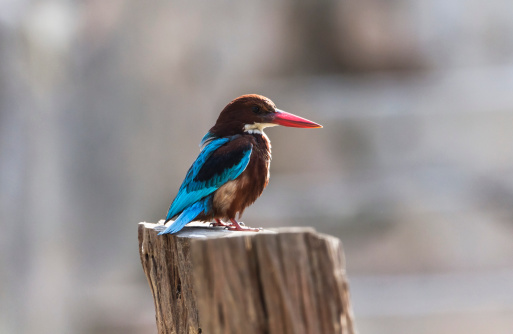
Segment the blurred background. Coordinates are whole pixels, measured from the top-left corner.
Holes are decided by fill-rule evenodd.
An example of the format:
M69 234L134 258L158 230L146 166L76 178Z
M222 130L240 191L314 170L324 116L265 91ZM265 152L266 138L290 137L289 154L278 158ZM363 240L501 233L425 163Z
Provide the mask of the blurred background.
M245 212L244 221L252 226L310 226L343 239L356 321L361 334L432 333L513 333L513 3L509 1L448 0L234 1L121 1L0 0L0 333L156 333L153 302L138 256L137 223L162 219L187 170L199 151L198 144L229 100L248 92L269 96L280 108L324 124L324 130L277 128L266 130L273 143L272 179L263 196Z

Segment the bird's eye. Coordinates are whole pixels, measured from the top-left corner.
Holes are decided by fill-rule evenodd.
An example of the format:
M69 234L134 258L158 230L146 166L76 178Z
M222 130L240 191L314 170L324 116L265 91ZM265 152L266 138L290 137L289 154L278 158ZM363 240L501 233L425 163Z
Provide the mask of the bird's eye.
M261 112L261 110L259 106L253 106L252 109L253 112L257 114L260 114Z

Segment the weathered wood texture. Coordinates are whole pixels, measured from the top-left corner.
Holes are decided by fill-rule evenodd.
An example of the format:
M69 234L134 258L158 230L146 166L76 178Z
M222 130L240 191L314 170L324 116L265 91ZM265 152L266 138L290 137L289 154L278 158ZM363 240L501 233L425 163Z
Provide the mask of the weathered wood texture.
M227 333L306 334L355 333L353 318L344 266L342 246L339 239L318 233L308 228L279 229L259 232L236 232L200 227L186 227L176 235L157 236L160 225L141 223L139 227L139 245L141 261L154 298L158 333L202 333L206 334Z

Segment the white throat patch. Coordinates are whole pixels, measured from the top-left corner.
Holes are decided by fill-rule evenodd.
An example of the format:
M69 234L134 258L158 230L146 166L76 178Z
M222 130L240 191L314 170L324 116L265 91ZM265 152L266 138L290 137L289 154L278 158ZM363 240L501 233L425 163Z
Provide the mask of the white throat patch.
M246 124L244 127L244 131L250 134L264 134L263 129L267 127L271 127L276 126L279 124L267 123L256 123L252 124Z

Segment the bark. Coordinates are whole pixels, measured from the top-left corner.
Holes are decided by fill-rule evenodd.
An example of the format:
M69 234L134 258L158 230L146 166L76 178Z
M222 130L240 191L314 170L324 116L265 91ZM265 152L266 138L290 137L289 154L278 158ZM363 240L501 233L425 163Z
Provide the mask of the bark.
M154 298L158 333L235 333L299 334L304 333L355 333L353 318L344 266L343 250L340 240L334 237L317 233L312 228L285 228L255 232L234 232L216 228L208 228L196 226L186 227L176 235L157 236L158 230L162 225L143 223L139 225L139 246L142 264Z

